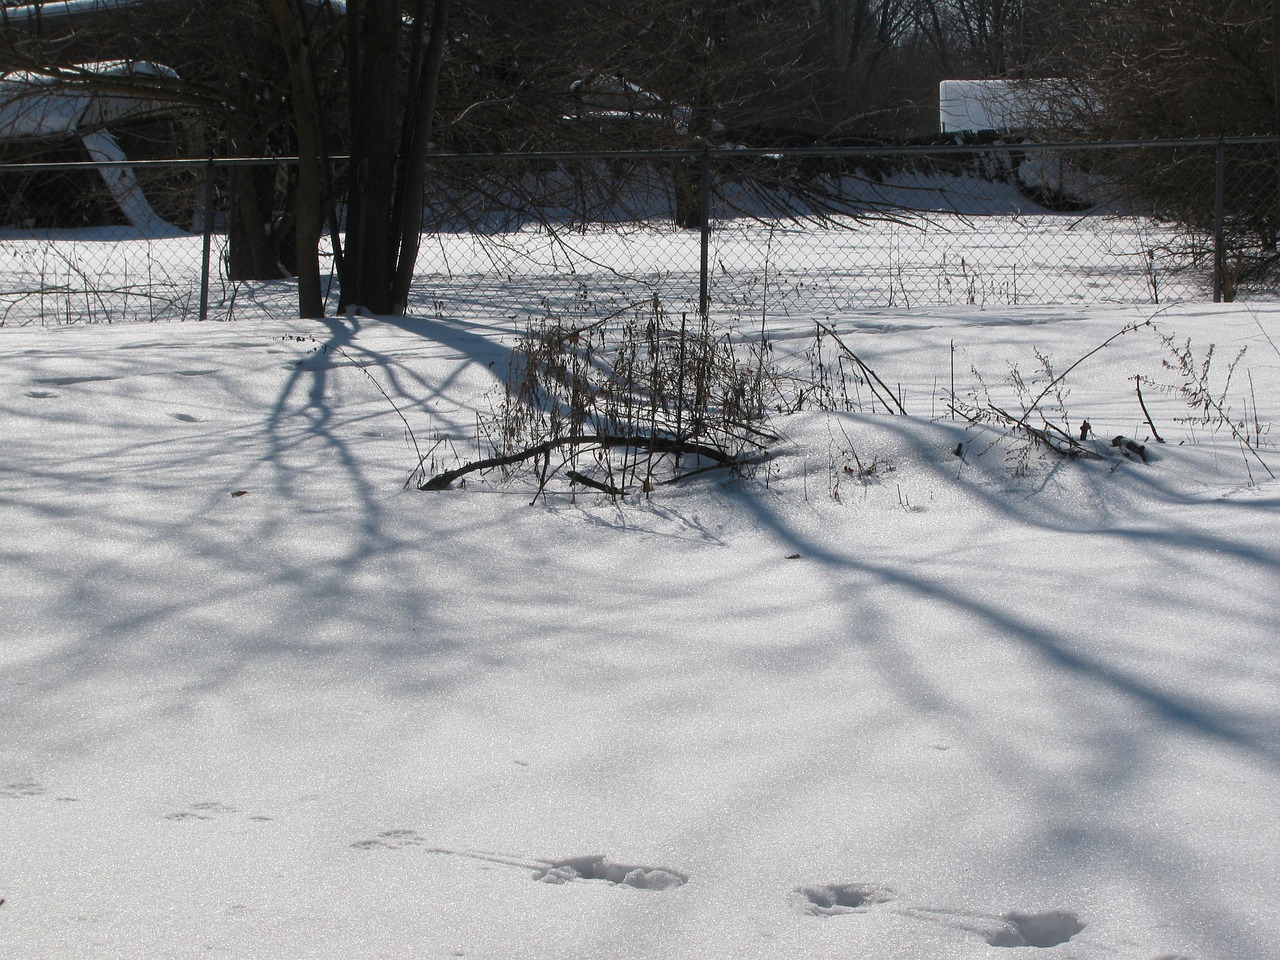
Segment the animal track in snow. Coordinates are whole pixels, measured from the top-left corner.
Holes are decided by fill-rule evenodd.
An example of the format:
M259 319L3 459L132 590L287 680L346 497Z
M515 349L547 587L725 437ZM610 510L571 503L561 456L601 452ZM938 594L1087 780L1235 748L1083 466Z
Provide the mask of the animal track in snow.
M186 809L165 814L163 819L174 821L203 820L210 820L239 813L236 807L219 802L207 801L192 804ZM273 818L262 815L249 815L245 818L255 822L269 822Z
M45 378L36 380L37 383L58 386L70 386L84 383L88 383L110 381L121 379L120 376L103 375L101 376L76 376Z
M668 868L614 863L604 855L589 855L547 862L546 868L535 873L535 878L541 882L561 884L578 880L595 880L617 885L649 890L665 890L684 885L690 879L685 873Z
M893 901L897 897L892 889L882 885L859 883L834 883L798 887L795 892L803 898L805 911L815 915L831 916L863 911L869 907Z
M897 915L982 937L990 946L1015 948L1024 947L1047 948L1064 944L1085 929L1085 924L1076 914L1063 910L1029 911L1013 910L1000 915L944 908L917 906L904 903L896 903L885 908ZM804 912L817 916L833 916L865 912L869 909L896 900L897 894L887 886L870 883L831 883L798 887L794 891Z
M1038 913L1011 911L1003 914L1001 918L1005 926L986 937L989 944L996 947L1031 947L1044 948L1056 946L1066 942L1084 929L1085 925L1072 912L1052 910Z
M419 836L416 831L407 829L393 829L380 832L376 837L354 842L350 846L360 849L399 849L410 846L421 846L426 844L425 839Z
M998 915L981 912L942 908L904 906L893 911L914 919L982 937L990 946L1016 948L1027 947L1046 948L1066 943L1085 928L1085 924L1073 913L1062 910L1051 910L1035 912L1014 910Z
M45 788L40 784L33 781L24 780L7 783L0 787L0 797L11 798L43 796L46 792Z
M428 846L425 838L411 829L391 829L379 833L374 837L353 842L351 846L359 850L398 849L423 846L428 853L462 857L532 870L535 881L553 884L564 884L576 881L598 881L613 885L648 890L667 890L688 883L688 875L672 868L618 863L601 854L565 858L526 860L516 857L484 852L452 850Z

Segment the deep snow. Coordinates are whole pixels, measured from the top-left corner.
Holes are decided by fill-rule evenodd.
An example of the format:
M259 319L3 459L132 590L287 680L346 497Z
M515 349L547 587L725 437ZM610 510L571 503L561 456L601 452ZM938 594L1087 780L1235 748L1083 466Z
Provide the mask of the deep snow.
M1222 430L1176 423L1186 404L1147 392L1164 444L1154 462L1061 460L944 417L953 341L959 394L983 381L1009 404L1008 364L1032 374L1038 348L1061 370L1121 328L1149 317L1200 355L1215 343L1214 383L1246 344L1226 399L1243 423L1280 417L1280 306L1164 308L943 308L847 313L840 332L905 398L913 417L809 411L780 419L775 459L740 483L711 476L632 502L556 494L530 507L527 487L493 480L433 495L402 488L415 460L401 421L369 376L391 395L423 444L450 435L464 452L516 333L511 319L435 318L0 328L0 599L0 955L17 958L272 957L1106 958L1252 960L1280 953L1279 485ZM1165 347L1146 329L1124 336L1071 373L1066 409L1101 434L1149 439L1130 379L1139 372L1171 383ZM770 320L779 362L801 368L813 323L805 316Z

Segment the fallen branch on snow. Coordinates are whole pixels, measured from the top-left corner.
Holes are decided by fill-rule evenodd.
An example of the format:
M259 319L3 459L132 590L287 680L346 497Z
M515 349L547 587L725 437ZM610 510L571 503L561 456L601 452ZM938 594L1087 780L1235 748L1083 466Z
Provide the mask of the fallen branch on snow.
M715 447L676 438L635 434L622 435L602 434L572 435L550 439L525 449L508 454L474 461L433 476L419 485L419 490L430 491L446 489L455 481L473 472L489 470L545 456L554 450L569 447L596 447L604 449L627 447L667 454L694 455L712 461L717 468L735 467L746 464L743 460Z

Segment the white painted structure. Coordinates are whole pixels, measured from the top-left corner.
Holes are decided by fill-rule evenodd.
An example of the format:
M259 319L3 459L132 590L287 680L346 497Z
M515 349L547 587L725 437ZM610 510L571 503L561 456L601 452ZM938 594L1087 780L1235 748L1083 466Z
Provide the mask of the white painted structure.
M1003 133L1024 132L1041 128L1061 128L1085 108L1082 97L1062 80L943 80L939 86L939 108L940 128L943 133L973 133L987 131Z
M1016 141L1039 138L1042 142L1059 136L1092 109L1076 83L1060 79L1036 80L945 80L939 86L939 112L941 133L959 135L984 133L1002 135ZM1068 157L1058 150L1039 150L1014 159L1013 181L1027 197L1056 210L1079 210L1096 203L1102 195L1091 178L1078 170Z
M87 16L110 12L139 4L145 0L53 0L53 2L35 3L11 7L0 7L0 24L7 22L18 23L36 20L53 21L76 16ZM327 6L340 15L346 12L346 0L303 0L312 8Z
M168 67L148 62L106 61L36 72L22 71L0 75L0 141L78 137L92 160L119 163L129 159L107 128L119 120L173 111L173 105L125 90L113 92L101 82L114 76L126 79L150 77L176 79L178 74ZM155 213L142 191L132 168L128 166L99 167L103 180L129 224L152 232L177 230Z
M0 8L0 21L20 22L37 19L47 19L52 20L79 14L107 12L136 3L138 0L61 0L61 2L52 2L5 8Z

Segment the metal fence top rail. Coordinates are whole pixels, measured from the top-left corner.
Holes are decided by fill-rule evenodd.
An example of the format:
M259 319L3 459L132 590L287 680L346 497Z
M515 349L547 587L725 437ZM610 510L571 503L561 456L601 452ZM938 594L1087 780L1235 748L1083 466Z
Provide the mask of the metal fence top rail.
M1280 135L1245 137L1214 137L1134 140L917 144L813 147L745 147L728 145L656 150L626 151L539 151L521 153L461 154L436 153L431 155L432 161L503 160L556 160L624 158L651 159L695 159L707 154L715 158L744 157L774 158L927 155L952 153L1127 149L1280 144Z
M596 160L691 160L707 156L719 159L746 157L783 160L809 157L824 158L1016 152L1081 151L1116 149L1183 148L1254 145L1280 145L1280 135L1248 137L1209 137L1174 139L1000 143L962 143L821 147L757 147L709 146L645 150L501 152L493 153L433 153L430 158L432 162L514 162ZM215 157L106 161L72 161L25 163L0 163L0 172L45 172L126 167L137 169L154 168L158 169L249 166L280 164L292 165L302 162L297 156ZM351 159L344 154L326 158L333 163Z

